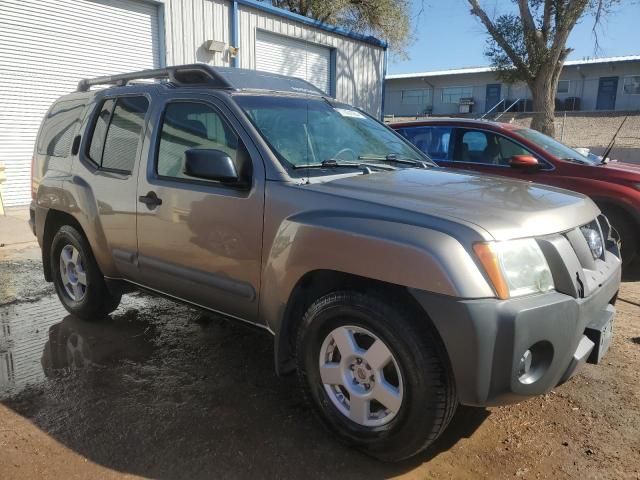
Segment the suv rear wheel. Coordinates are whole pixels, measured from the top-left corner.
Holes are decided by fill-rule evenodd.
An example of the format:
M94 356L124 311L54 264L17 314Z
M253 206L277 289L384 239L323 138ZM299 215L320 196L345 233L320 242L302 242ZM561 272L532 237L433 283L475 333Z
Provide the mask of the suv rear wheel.
M443 347L432 327L424 320L398 302L382 302L373 296L356 292L342 291L324 296L311 305L304 317L297 339L297 358L299 378L306 395L327 426L345 442L381 460L398 461L413 455L429 446L446 428L457 406L454 384Z
M86 238L74 227L66 225L59 229L52 240L50 256L51 268L56 291L64 307L71 313L85 320L94 320L103 318L117 308L121 299L121 295L110 292L98 267Z

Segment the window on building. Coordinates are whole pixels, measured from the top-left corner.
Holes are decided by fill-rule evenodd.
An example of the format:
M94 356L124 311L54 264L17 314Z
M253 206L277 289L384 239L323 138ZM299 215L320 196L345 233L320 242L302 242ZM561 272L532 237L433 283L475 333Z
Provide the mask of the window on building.
M62 101L55 104L48 113L45 119L38 142L37 149L38 154L59 157L68 157L74 136L80 123L80 117L85 107L85 99L80 100Z
M419 105L426 106L432 104L432 93L431 89L425 88L427 89L407 89L401 91L402 100L402 104L415 105Z
M398 132L434 160L449 160L449 149L451 134L451 127L433 126L434 127L422 126L417 127L407 127L399 129Z
M442 102L452 104L458 104L461 98L471 98L473 95L473 87L469 86L463 87L447 87L443 88L442 95Z
M625 94L636 95L640 95L640 74L635 76L630 76L624 77L623 90Z
M567 94L569 93L570 85L570 81L568 80L560 80L558 83L557 90L557 94Z
M118 98L107 133L101 165L103 168L128 172L132 172L137 156L138 148L141 141L145 115L149 105L148 100L142 96Z
M456 149L454 149L453 160L461 162L466 162L486 164L491 165L508 166L511 158L515 155L532 155L526 149L506 138L488 131L457 129Z
M168 105L165 111L160 138L160 142L157 161L157 172L160 176L188 179L194 179L183 173L184 152L189 149L196 148L223 150L235 161L237 154L239 139L218 113L212 107L202 103L176 102Z

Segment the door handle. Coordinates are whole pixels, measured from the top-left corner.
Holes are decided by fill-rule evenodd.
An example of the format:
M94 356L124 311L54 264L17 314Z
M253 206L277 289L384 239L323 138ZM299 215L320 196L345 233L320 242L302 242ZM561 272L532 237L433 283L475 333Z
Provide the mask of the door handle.
M145 204L149 209L153 209L153 208L162 204L162 199L160 199L154 191L149 191L145 196L139 196L139 201Z

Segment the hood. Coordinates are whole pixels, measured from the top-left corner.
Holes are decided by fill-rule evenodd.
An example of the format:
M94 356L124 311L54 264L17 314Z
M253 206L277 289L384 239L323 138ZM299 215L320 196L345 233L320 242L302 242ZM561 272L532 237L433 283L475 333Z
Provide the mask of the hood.
M615 160L599 166L599 168L604 168L609 174L622 181L633 182L640 182L640 164L635 164L627 162L615 161Z
M582 194L529 182L439 168L419 169L409 168L394 171L352 176L322 183L308 185L309 188L331 194L456 221L463 221L480 227L496 240L538 236L566 231L589 222L598 215L599 210L591 200Z

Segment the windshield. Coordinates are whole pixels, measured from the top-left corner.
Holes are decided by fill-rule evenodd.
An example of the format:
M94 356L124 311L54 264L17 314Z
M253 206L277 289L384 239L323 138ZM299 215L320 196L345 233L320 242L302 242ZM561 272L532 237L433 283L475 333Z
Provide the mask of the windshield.
M352 107L340 104L334 105L323 99L239 95L234 98L257 128L280 160L293 167L320 165L324 162L331 161L347 163L385 161L388 155L395 155L398 160L416 160L427 163L428 159L388 128Z
M591 154L587 156L583 155L577 151L542 133L532 129L526 128L513 130L515 133L534 143L552 155L560 159L578 162L591 165L595 165L600 163L600 158Z

